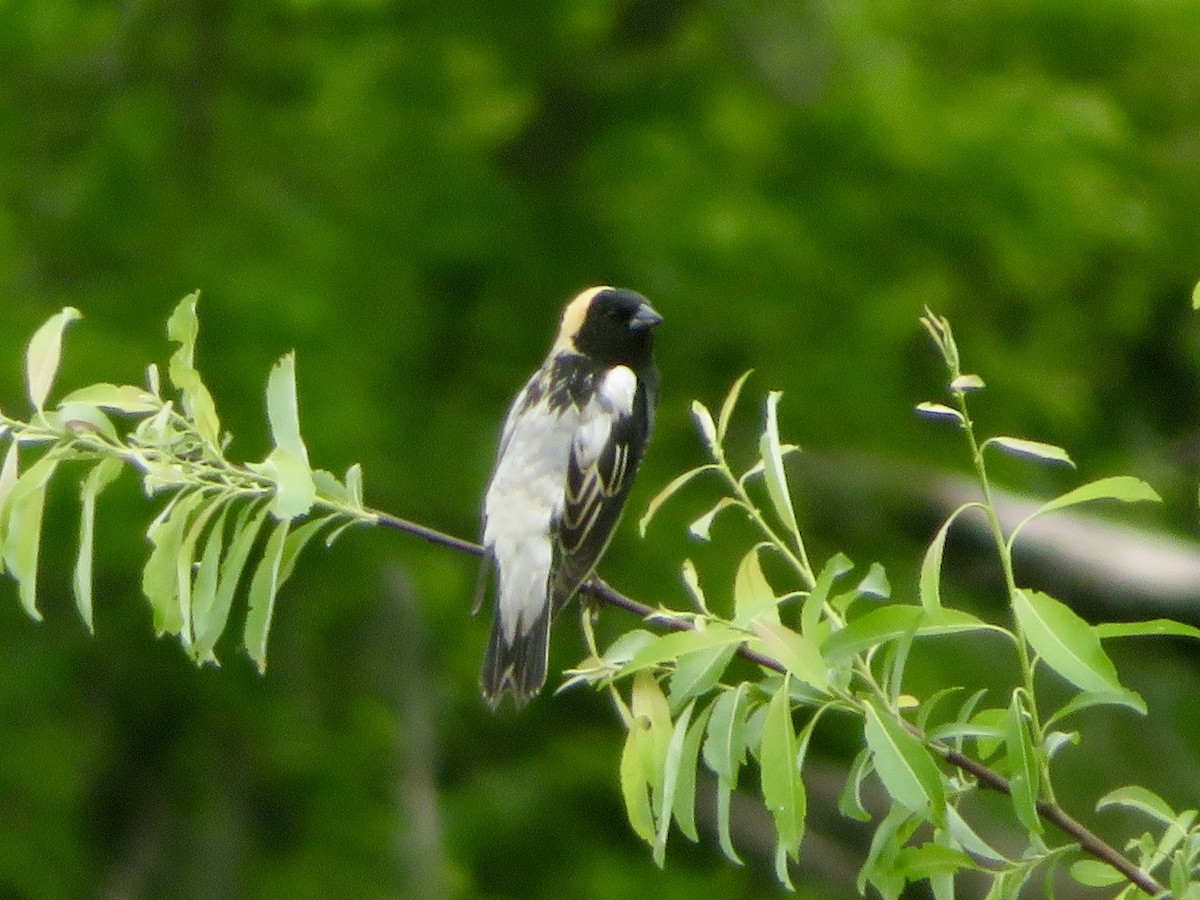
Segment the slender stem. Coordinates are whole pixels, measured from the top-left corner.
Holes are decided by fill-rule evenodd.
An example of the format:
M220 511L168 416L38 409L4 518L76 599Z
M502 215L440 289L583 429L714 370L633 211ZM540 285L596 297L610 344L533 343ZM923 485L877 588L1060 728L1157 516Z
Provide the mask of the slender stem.
M1039 800L1036 805L1039 816L1077 841L1083 850L1117 870L1130 882L1153 897L1163 893L1166 889L1150 875L1140 870L1137 865L1080 823L1054 802ZM593 577L581 585L579 592L608 605L616 607L675 631L695 630L694 618L657 610L616 590L598 577ZM484 554L484 548L476 543L461 539L429 527L375 510L366 510L380 525L415 536L440 546L477 556ZM1008 780L982 763L944 744L930 741L929 745L943 756L949 763L973 776L980 785L1004 794L1012 794ZM741 644L736 646L738 655L755 664L781 674L786 672L785 666L774 658ZM919 728L900 718L906 728L923 740L927 740Z

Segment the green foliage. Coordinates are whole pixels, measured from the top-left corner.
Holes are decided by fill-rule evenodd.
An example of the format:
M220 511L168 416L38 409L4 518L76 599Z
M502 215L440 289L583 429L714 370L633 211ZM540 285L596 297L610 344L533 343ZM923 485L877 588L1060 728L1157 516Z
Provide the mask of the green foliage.
M260 554L245 592L247 608L242 644L260 670L265 670L268 638L277 595L305 544L324 529L329 544L349 524L376 521L362 504L360 471L353 467L344 481L311 469L300 431L293 354L285 355L269 373L265 404L275 447L263 462L240 465L225 457L228 435L222 435L214 401L193 362L199 329L196 293L182 300L170 318L166 334L179 345L168 363L168 380L178 393L176 399L163 398L156 367L149 367L146 387L97 383L70 392L52 409L45 408L59 368L64 328L81 315L70 307L50 318L30 339L26 353L26 380L32 415L27 421L0 414L0 439L8 442L0 477L0 532L5 570L18 584L20 601L31 618L40 619L37 603L39 554L46 497L55 474L82 466L78 548L72 584L78 610L89 631L93 630L92 568L97 500L126 465L140 472L145 494L166 500L145 533L151 549L141 575L157 634L173 634L196 663L217 662L215 648L227 627L235 595L257 547ZM21 449L39 451L36 459L20 472ZM275 523L265 529L268 511Z

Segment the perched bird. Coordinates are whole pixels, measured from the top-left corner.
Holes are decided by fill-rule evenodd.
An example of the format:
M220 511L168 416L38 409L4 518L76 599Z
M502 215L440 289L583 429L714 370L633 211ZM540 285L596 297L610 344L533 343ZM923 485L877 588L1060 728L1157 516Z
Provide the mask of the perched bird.
M557 338L546 360L516 396L503 427L497 460L484 503L484 557L475 609L480 607L493 569L496 577L495 615L481 674L484 699L495 709L507 692L519 707L538 693L546 682L549 624L594 569L614 531L650 436L658 392L658 375L653 362L652 332L662 319L643 296L632 291L603 286L584 290L566 305Z

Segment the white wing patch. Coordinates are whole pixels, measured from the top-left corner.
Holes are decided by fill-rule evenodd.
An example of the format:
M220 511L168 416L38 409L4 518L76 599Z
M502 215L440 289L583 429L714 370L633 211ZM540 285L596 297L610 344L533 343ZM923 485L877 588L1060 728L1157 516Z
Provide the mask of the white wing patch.
M621 365L613 368L606 373L599 387L598 398L601 404L606 410L619 416L626 416L632 413L637 387L637 377L629 367Z

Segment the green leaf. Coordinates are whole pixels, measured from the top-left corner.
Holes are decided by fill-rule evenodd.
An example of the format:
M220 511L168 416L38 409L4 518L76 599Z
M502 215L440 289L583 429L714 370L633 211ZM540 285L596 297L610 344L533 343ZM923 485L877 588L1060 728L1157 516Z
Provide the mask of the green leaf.
M111 420L99 408L94 405L64 400L53 413L46 413L46 420L53 426L75 435L91 433L101 435L114 444L121 440Z
M5 538L7 517L6 504L18 479L18 445L15 440L10 443L3 462L0 466L0 574L6 570L3 558L3 547Z
M801 609L801 631L804 635L815 636L822 610L835 580L853 568L853 562L842 553L838 553L829 559L822 568L811 591L805 596Z
M203 618L193 607L193 627L197 637L192 651L199 660L215 662L214 649L226 625L236 588L258 534L266 518L269 508L267 504L254 503L243 506L231 532L224 558L220 563L216 590L211 607Z
M693 478L702 473L709 471L718 471L717 467L712 464L705 464L678 475L652 498L638 524L640 534L644 539L647 528L654 516L662 505L683 486Z
M1193 309L1200 309L1200 283L1193 287L1192 297L1192 303Z
M127 414L142 414L156 411L163 405L156 396L145 389L134 385L117 385L109 383L97 383L73 391L64 396L60 404L80 403Z
M681 577L685 587L700 612L707 613L708 608L705 596L699 581L698 573L692 560L686 558L681 567Z
M766 423L760 442L760 452L764 467L764 474L769 497L776 514L792 535L799 536L799 529L792 503L783 466L783 450L780 443L777 418L777 406L782 394L776 390L768 394L766 405Z
M675 660L683 654L713 648L722 648L742 642L748 638L745 634L718 623L708 623L704 629L673 632L656 636L638 650L622 668L621 675L627 675L661 665L666 662Z
M353 505L355 509L362 510L364 505L363 478L363 472L360 464L356 463L348 467L344 481Z
M945 543L951 526L957 517L967 509L976 508L984 508L982 504L973 501L961 505L950 514L935 535L922 560L919 582L919 594L923 608L932 613L941 609L940 588L940 579Z
M744 385L749 376L753 373L753 368L743 373L734 383L725 398L720 409L717 422L717 438L719 443L723 444L727 433L729 424Z
M255 662L260 673L264 673L266 668L266 649L279 581L279 573L286 540L290 529L290 519L283 519L277 523L268 539L263 556L256 569L250 585L248 596L249 608L246 619L244 633L244 643L248 653Z
M286 541L280 567L278 582L278 588L282 586L291 576L298 558L309 541L324 527L337 519L337 514L330 514L312 519L291 530Z
M662 811L659 816L656 837L653 847L653 859L660 868L664 866L667 840L670 824L677 801L677 791L680 786L680 772L684 762L684 749L695 701L688 704L674 724L667 746L662 779Z
M860 894L865 896L867 883L872 884L886 900L898 900L905 884L904 879L896 873L896 860L902 847L915 829L916 823L910 811L900 803L893 803L888 813L876 828L866 859L858 875L856 883Z
M856 587L856 591L861 595L878 600L887 600L891 594L891 587L884 567L881 563L872 562L867 573Z
M720 679L736 651L736 643L685 652L679 655L670 684L669 697L671 708L678 709L691 698L701 696L712 690Z
M1033 458L1051 462L1059 462L1074 467L1074 463L1063 448L1045 443L1026 439L1007 436L996 436L984 441L981 451L991 446L997 447L1011 454Z
M316 499L316 487L312 474L305 461L286 448L278 447L271 452L263 463L248 466L254 471L268 478L274 483L275 489L271 510L273 516L280 520L292 520L308 513Z
M184 411L195 424L198 431L215 453L220 449L220 425L213 399L194 365L194 354L199 328L196 306L200 292L194 292L182 300L173 312L167 323L168 339L180 345L169 361L168 374L171 381L180 392Z
M221 515L209 530L192 588L191 610L194 639L192 647L193 658L198 662L216 662L212 645L207 639L212 627L212 618L215 605L221 556L227 519L230 506L227 502L222 506Z
M776 594L762 573L757 546L746 553L739 565L735 578L734 591L735 627L747 627L751 622L760 617L770 622L779 623L779 617Z
M1002 865L1007 862L1006 858L984 841L970 826L961 815L953 804L948 804L947 809L947 832L959 846L974 857Z
M1125 693L1125 689L1120 685L1115 667L1102 648L1098 636L1091 626L1066 605L1043 593L1020 589L1014 594L1014 612L1025 636L1044 663L1082 690L1109 693Z
M959 411L941 403L931 402L921 402L914 407L918 413L934 419L940 419L952 421L961 426L966 423L963 416Z
M718 514L731 506L740 505L738 501L730 497L722 497L705 513L691 523L688 527L689 534L698 539L706 541L710 540L710 530L713 521Z
M788 859L798 860L806 814L806 794L798 766L796 738L792 722L790 698L790 676L786 675L768 706L760 750L761 786L765 803L774 820L777 834L776 875L782 883L791 886L786 864Z
M295 352L286 354L278 360L270 371L266 391L267 414L275 447L289 451L308 467L309 463L308 454L300 432L297 390L295 372Z
M79 548L73 578L73 591L79 613L90 633L94 634L93 609L93 551L96 502L99 495L120 473L122 466L121 459L110 457L99 462L91 469L81 485L80 496L81 504Z
M940 772L925 746L887 711L881 710L873 700L864 706L864 732L867 743L874 755L875 768L885 787L894 799L911 811L927 817L940 828L945 822L945 794Z
M711 413L704 404L697 400L693 400L691 406L691 415L696 424L698 431L705 446L714 457L719 457L719 447L717 441L716 427L713 421Z
M983 389L985 385L984 381L978 375L972 374L963 374L953 379L950 383L949 387L951 391L961 393Z
M749 686L747 682L741 682L736 689L725 691L713 704L706 737L702 749L705 762L713 772L733 789L737 787L739 770L744 760L746 743L747 693Z
M870 821L871 817L862 802L862 783L874 770L872 755L868 749L863 749L858 754L852 764L845 784L839 796L838 805L839 810L845 817L864 822Z
M1028 832L1041 834L1043 829L1036 805L1040 790L1040 767L1029 729L1025 720L1025 714L1018 692L1014 691L1006 719L1005 739L1010 776L1010 795L1018 819Z
M1176 820L1176 813L1161 797L1148 789L1137 785L1130 785L1113 790L1099 799L1096 804L1096 810L1099 812L1111 807L1120 807L1136 810L1166 825L1170 825Z
M5 523L3 553L6 569L18 584L19 599L27 614L36 621L42 620L36 605L38 564L42 524L47 486L60 462L56 456L44 456L17 478L10 491L2 510Z
M717 819L719 844L726 858L736 865L743 865L742 861L738 856L732 844L730 821L731 817L731 803L734 787L729 782L722 778L718 778L717 787Z
M159 637L166 633L182 634L185 622L178 600L178 571L180 552L186 526L193 511L205 498L200 491L176 496L153 522L146 535L154 547L143 569L142 584L143 592L151 606L156 633ZM190 557L186 562L190 566Z
M1126 877L1115 869L1108 865L1097 860L1083 859L1073 863L1069 869L1071 877L1080 884L1090 887L1101 888L1108 887L1124 882Z
M1019 523L1010 534L1008 541L1009 547L1013 546L1018 533L1031 521L1050 512L1085 503L1100 500L1115 500L1126 503L1141 502L1160 502L1161 498L1146 482L1131 476L1113 476L1084 484L1049 501Z
M656 839L656 832L648 790L648 776L644 769L644 755L642 751L643 733L650 725L630 715L629 726L620 761L620 779L622 794L630 824L635 834L653 847Z
M963 870L977 870L981 868L963 851L932 842L928 842L918 847L905 847L898 853L895 872L911 882L929 879L941 874L953 874Z
M821 652L827 664L835 669L858 653L902 637L910 631L916 622L915 637L923 637L956 634L980 630L992 631L1008 636L1008 631L985 622L966 612L945 608L936 613L929 613L920 607L895 604L874 609L851 622L844 628L831 634L821 646Z
M1147 714L1147 707L1143 699L1135 692L1127 690L1119 693L1082 691L1076 694L1045 720L1044 727L1047 727L1081 710L1101 705L1125 706L1143 715Z
M1168 619L1158 619L1139 622L1102 623L1092 627L1099 638L1104 639L1140 636L1163 636L1200 638L1200 628Z
M762 642L766 655L782 664L787 671L801 681L821 691L827 691L829 685L826 665L815 642L811 639L787 628L778 622L772 622L759 619L752 623L751 628Z
M692 842L697 842L699 838L695 823L696 782L700 748L712 708L711 704L698 715L688 728L682 744L679 760L678 780L672 812L681 832Z
M318 495L324 498L348 505L352 503L346 487L329 471L322 469L314 469L311 473L315 489Z
M82 314L73 307L64 307L61 311L52 316L35 332L26 348L25 369L28 396L33 407L39 413L43 411L46 400L53 385L60 363L63 334L68 324L81 318Z

